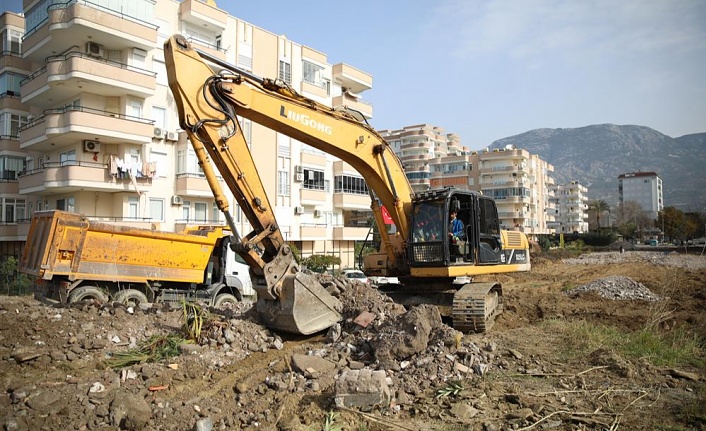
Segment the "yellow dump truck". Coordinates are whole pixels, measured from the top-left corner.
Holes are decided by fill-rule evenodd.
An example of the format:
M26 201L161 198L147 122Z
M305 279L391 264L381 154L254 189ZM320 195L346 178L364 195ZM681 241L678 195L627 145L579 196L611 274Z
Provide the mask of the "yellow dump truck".
M84 215L56 210L36 212L33 216L25 247L20 262L20 271L37 278L38 295L68 304L88 299L94 299L105 302L111 300L133 305L143 302L177 302L183 299L221 306L254 294L247 265L230 249L231 236L220 227L191 228L180 234L91 221Z

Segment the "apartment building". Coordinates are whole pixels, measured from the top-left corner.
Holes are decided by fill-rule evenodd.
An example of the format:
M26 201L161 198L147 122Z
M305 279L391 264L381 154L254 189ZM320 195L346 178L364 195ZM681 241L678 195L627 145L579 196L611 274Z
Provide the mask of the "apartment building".
M303 95L333 107L345 104L371 119L373 109L360 95L372 87L372 76L346 63L329 64L326 54L238 18L217 7L213 1L142 0L71 2L24 0L24 16L6 12L0 19L4 46L0 68L0 125L3 129L0 156L8 170L0 194L3 204L3 254L15 254L26 237L29 219L35 210L61 209L85 214L90 219L177 232L189 225L224 224L186 134L180 130L174 100L167 85L163 43L173 33L183 34L195 47L254 74L284 80ZM303 255L326 253L340 256L344 265L353 265L354 241L364 239L368 228L346 225L348 214L371 206L363 178L347 164L302 143L244 119L243 128L285 238L299 248ZM249 233L250 227L230 195L237 229Z
M426 124L419 124L404 127L398 130L380 130L379 133L383 136L400 159L410 184L415 192L423 191L429 189L431 185L431 165L434 161L447 155L450 147L454 149L458 147L460 140L456 135L446 133L442 128Z
M630 201L636 201L642 208L648 217L654 220L658 218L659 212L664 209L662 179L654 172L632 172L619 175L618 179L619 183L618 187L620 204Z
M473 165L478 168L471 171L476 179L475 190L482 191L484 195L492 197L496 201L501 222L503 229L523 231L528 235L550 233L549 223L554 221L553 213L554 205L551 199L551 188L555 183L551 175L555 167L528 151L509 146L502 149L486 150L473 153L471 159Z
M427 124L406 126L396 131L383 130L381 133L401 160L407 176L415 192L433 188L453 187L478 191L496 200L502 227L511 230L520 230L530 235L551 232L549 224L554 222L554 203L551 198L554 181L550 174L554 169L552 165L525 150L509 148L471 152L461 144L461 139L458 135L445 133L442 128Z
M588 232L588 203L587 188L576 181L572 181L566 184L553 185L551 188L553 193L549 200L554 203L554 221L548 223L548 227L558 233L572 233L576 232L581 233Z

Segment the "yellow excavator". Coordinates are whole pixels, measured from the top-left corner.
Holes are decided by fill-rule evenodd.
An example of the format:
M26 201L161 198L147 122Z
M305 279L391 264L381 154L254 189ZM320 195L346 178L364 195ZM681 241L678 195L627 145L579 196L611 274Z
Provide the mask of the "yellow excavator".
M219 207L233 232L233 248L250 266L258 298L256 306L263 323L274 329L307 335L326 329L340 320L340 302L326 291L314 276L301 271L279 228L237 117L243 117L332 155L348 163L362 175L370 191L372 212L380 234L380 251L364 258L363 270L370 276L397 277L400 282L388 294L404 304L433 303L440 307L442 314L451 318L454 327L463 331L482 332L489 329L503 306L502 286L495 282L473 283L473 276L530 270L529 240L522 232L501 230L495 201L476 192L451 188L414 193L399 160L387 142L365 120L359 112L345 108L334 109L301 95L282 81L262 78L193 48L182 35L174 35L165 42L164 49L169 85L177 105L181 127L186 131ZM227 200L211 167L212 161L254 229L241 237L234 225ZM456 212L464 228L460 231L449 232L449 212ZM383 218L383 207L394 222L395 229L387 229Z

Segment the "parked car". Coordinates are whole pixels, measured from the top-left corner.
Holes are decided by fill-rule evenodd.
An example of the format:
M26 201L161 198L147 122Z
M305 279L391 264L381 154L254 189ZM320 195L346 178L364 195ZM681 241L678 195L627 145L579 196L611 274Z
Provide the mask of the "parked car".
M343 274L346 278L357 281L367 284L370 284L370 282L366 275L361 271L360 270L352 269L344 269Z

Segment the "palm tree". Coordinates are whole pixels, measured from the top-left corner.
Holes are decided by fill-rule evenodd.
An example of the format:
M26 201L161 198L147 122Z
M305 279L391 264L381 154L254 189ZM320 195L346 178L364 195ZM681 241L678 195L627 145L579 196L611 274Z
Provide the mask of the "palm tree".
M609 211L610 207L605 201L601 200L596 200L589 203L588 207L589 211L595 212L596 216L598 229L600 230L601 225L600 222L600 217L603 212Z

